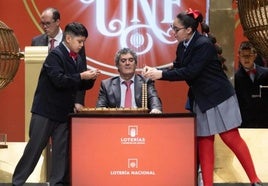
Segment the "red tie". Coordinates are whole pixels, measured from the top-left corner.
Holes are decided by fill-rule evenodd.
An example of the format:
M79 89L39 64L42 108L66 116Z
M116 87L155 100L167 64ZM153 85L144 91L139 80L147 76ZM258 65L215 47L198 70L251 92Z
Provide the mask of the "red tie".
M76 61L78 54L72 51L70 51L69 56L73 58L73 60L75 60Z
M49 51L50 51L56 46L54 44L56 40L53 38L51 38L50 41L50 47Z
M127 81L129 82L124 81L124 84L127 86L125 96L125 106L123 107L127 108L131 108L132 106L132 95L130 85L131 87L132 81Z
M256 74L256 69L255 68L247 71L248 75L252 74Z
M255 67L254 69L248 70L247 73L252 81L253 82L254 82L256 71Z

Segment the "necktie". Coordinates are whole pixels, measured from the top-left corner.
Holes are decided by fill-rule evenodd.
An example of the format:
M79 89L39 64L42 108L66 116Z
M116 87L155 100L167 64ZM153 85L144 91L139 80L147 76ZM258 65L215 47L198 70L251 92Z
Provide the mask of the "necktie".
M252 74L256 74L256 69L255 68L253 69L247 71L247 72L249 75Z
M51 38L49 42L50 42L50 47L49 51L51 51L54 47L55 49L55 41L57 41L53 38Z
M252 81L253 83L254 81L255 76L256 72L256 69L254 68L255 69L248 70L247 73Z
M77 59L78 54L72 51L70 51L69 55L75 62Z
M126 87L125 100L125 106L123 107L127 108L131 108L132 106L132 95L130 85L131 87L132 81L127 81L129 82L124 81L124 85L125 84L127 88Z

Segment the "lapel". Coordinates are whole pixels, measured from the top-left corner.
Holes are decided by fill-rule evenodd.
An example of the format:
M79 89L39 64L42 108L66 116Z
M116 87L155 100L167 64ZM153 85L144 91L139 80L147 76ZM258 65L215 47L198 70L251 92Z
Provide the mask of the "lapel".
M142 86L143 82L141 78L139 77L141 76L135 75L134 86L134 88L135 92L134 90L135 101L137 105L137 107L141 107L142 106L138 103L141 103L142 95L141 96L142 90Z
M142 87L143 83L147 83L145 78L144 78L141 76L137 74L135 76L134 88L135 90L134 94L135 92L135 99L137 107L142 107ZM147 94L148 96L148 93Z
M181 60L179 61L183 61L184 57L184 53L185 53L183 42L180 42L178 46L178 53L180 57Z
M116 107L120 108L118 107L120 107L121 99L121 93L120 89L121 91L120 84L120 80L119 75L118 77L112 80L112 88L111 86L112 90L113 94L114 94Z
M191 41L185 50L184 52L184 47L183 42L179 43L181 44L181 50L183 53L183 54L182 57L183 55L182 61L183 65L187 64L189 62L188 57L191 56L191 52L194 46L194 45L200 36L200 33L196 31L196 32Z
M198 32L196 31L194 36L193 37L186 50L186 53L190 53L189 52L199 38L199 37L203 36Z
M241 76L244 78L246 78L247 83L253 84L253 82L250 77L247 73L245 69L243 67L239 67L241 68ZM255 82L256 74L255 76L254 80Z
M76 62L72 59L73 58L69 56L69 53L65 46L64 46L61 42L59 46L58 46L61 51L62 51L62 55L63 55L65 60L63 61L67 63L68 68L72 69L72 71L79 72L80 72L80 70L79 65L76 65Z
M254 81L258 81L260 77L261 77L264 72L260 66L258 65L256 65L256 72L255 76Z
M40 39L40 44L46 46L48 45L48 38L47 34L43 34L41 38Z

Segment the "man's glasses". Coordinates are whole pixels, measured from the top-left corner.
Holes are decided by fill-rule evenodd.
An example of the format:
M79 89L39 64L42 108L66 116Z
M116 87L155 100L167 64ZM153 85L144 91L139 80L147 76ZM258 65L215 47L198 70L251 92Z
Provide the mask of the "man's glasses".
M174 24L170 25L171 29L176 33L183 29L185 29L185 27L183 27L179 28L175 26L173 25Z
M242 59L251 59L256 56L254 55L256 54L251 54L247 55L240 55L238 56Z
M48 27L52 26L50 25L56 21L51 21L53 22L40 22L40 26L44 27L44 26Z

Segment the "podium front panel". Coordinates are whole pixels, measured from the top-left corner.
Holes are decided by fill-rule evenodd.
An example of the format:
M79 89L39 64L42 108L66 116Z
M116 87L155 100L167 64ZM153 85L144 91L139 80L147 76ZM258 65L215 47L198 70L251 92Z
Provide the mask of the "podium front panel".
M138 116L124 116L120 117L111 115L107 117L95 115L85 117L71 117L71 186L156 186L192 186L196 185L196 175L195 130L194 117L184 117L176 116L169 117L168 115L155 117L152 115L149 117L144 115Z

